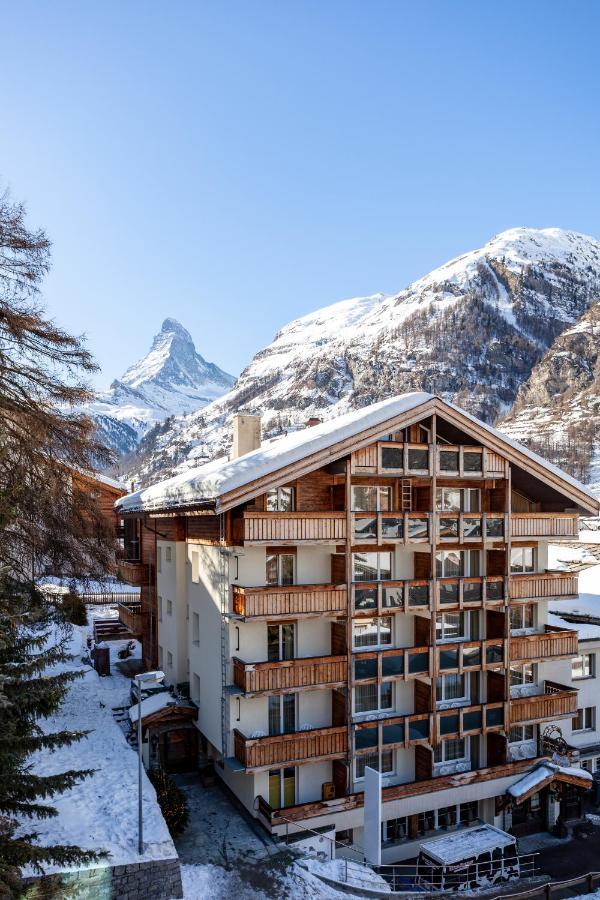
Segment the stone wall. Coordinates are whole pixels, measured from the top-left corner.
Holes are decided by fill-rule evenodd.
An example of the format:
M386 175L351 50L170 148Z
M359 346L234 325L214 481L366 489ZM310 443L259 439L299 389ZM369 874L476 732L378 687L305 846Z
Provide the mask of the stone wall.
M127 865L99 867L24 879L25 890L22 896L28 900L52 898L56 900L178 900L183 897L179 860L175 858Z

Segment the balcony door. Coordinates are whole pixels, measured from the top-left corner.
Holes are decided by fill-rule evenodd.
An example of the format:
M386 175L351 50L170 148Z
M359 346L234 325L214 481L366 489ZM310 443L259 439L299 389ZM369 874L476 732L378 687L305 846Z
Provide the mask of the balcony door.
M293 767L286 767L269 771L269 804L273 810L295 805L296 795L296 769Z
M267 626L268 662L275 662L293 659L295 654L295 623L282 623Z
M287 553L268 553L266 556L266 584L270 586L282 586L293 585L295 582L295 554Z
M481 571L480 556L480 551L476 550L470 550L466 551L458 550L450 550L446 551L441 551L436 553L436 571L437 577L446 577L479 576Z
M296 720L297 698L297 694L285 694L276 696L269 696L268 703L269 735L271 736L289 733L296 731Z

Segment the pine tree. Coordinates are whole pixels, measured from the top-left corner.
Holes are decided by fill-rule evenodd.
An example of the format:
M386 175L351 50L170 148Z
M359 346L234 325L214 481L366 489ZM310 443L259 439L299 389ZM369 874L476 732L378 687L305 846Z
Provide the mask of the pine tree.
M50 265L50 244L43 231L30 231L26 225L24 208L0 194L0 895L19 895L19 868L28 864L39 870L48 862L63 865L95 860L98 855L67 846L40 847L36 842L34 825L26 835L17 830L16 816L47 818L56 814L48 800L90 774L86 771L67 771L49 778L36 775L28 763L29 754L39 750L47 752L82 738L80 733L45 734L42 722L58 709L75 675L68 673L64 616L36 590L36 578L45 571L74 578L102 578L111 568L114 558L114 534L81 478L72 477L108 458L107 451L94 438L94 424L77 409L93 396L83 379L96 368L81 340L66 333L47 318L39 299L40 285Z

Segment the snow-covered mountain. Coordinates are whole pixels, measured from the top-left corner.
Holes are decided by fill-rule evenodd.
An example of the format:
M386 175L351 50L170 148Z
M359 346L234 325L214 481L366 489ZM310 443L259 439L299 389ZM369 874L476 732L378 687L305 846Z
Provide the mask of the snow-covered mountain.
M585 480L600 494L600 303L588 309L575 323L558 336L519 391L512 410L498 426L508 435L529 445L552 461Z
M263 414L263 434L270 437L303 424L309 416L329 417L408 390L428 390L453 401L491 423L510 412L519 389L554 341L600 298L600 241L574 232L557 229L514 228L498 235L481 248L451 260L393 296L378 294L338 302L296 320L281 329L271 344L257 353L229 393L193 415L176 419L149 433L139 446L139 456L129 473L146 483L229 450L231 415L239 409Z
M170 416L177 416L192 412L206 405L229 390L235 382L234 377L226 373L213 363L208 362L197 352L192 338L186 329L174 319L168 317L163 323L160 332L155 336L149 353L126 371L122 377L113 381L108 391L98 394L96 400L85 409L96 420L99 437L119 455L131 453L148 429Z

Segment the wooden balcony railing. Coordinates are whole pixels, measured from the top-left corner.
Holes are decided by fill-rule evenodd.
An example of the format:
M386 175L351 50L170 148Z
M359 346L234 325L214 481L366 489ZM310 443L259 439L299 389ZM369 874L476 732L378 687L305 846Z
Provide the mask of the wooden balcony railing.
M509 582L509 591L511 600L541 599L545 598L574 597L578 596L578 577L576 573L566 572L547 572L543 573L511 574Z
M543 633L510 636L510 655L511 661L542 661L546 659L568 658L576 656L578 652L578 631L546 625Z
M432 667L432 661L433 647L424 646L389 650L358 651L353 654L353 672L355 682L362 684L375 683L379 680L402 679L407 680L421 676L429 677Z
M319 542L330 542L334 543L346 540L346 513L336 511L308 512L261 512L245 511L241 519L235 519L233 525L233 538L235 543L268 544L289 544Z
M436 445L436 447L422 443L408 443L385 441L361 449L352 453L352 472L358 474L399 475L432 475L435 470L439 477L505 477L505 462L499 455L480 446L460 445Z
M360 755L361 751L365 753L376 751L379 746L384 749L407 748L422 743L428 743L432 730L433 713L422 713L410 715L400 716L354 723L354 737L355 753Z
M431 517L430 513L412 512L353 512L353 542L357 544L403 543L428 543L431 538Z
M352 585L354 614L389 614L405 610L410 611L431 610L433 592L432 581L428 579L411 579L399 581L365 582L356 582ZM477 607L483 604L502 604L504 597L504 578L499 576L475 577L437 578L438 605L445 609L449 607Z
M293 691L305 688L313 688L341 685L347 682L347 656L318 656L320 657L296 658L284 661L247 663L236 657L233 658L233 684L245 693Z
M481 542L485 540L493 540L504 541L506 530L506 515L501 513L458 513L441 511L435 514L436 543L466 543Z
M510 699L510 725L532 722L552 721L556 719L574 717L577 712L577 702L578 690L550 681L544 681L542 694Z
M142 630L142 618L141 601L118 602L118 612L119 620L132 635L140 635Z
M485 640L442 643L437 645L438 669L441 674L459 673L467 671L503 667L504 663L504 639L489 639Z
M236 759L248 770L256 771L279 765L292 765L308 761L314 762L345 757L347 750L347 729L345 725L320 728L272 736L248 738L235 728L234 733L234 751Z
M495 702L455 708L437 712L438 726L438 733L441 738L460 738L466 735L473 735L493 731L498 731L504 729L504 704L500 702Z
M311 616L327 614L347 613L347 591L345 585L323 584L308 585L248 587L233 586L232 593L233 612L237 615L255 619L266 618L272 619L281 616Z
M511 526L511 534L513 538L535 538L539 539L550 538L559 538L578 539L579 518L578 513L513 513L510 518Z
M122 560L117 563L117 572L119 580L135 586L143 586L149 584L149 568L147 564L139 561Z

